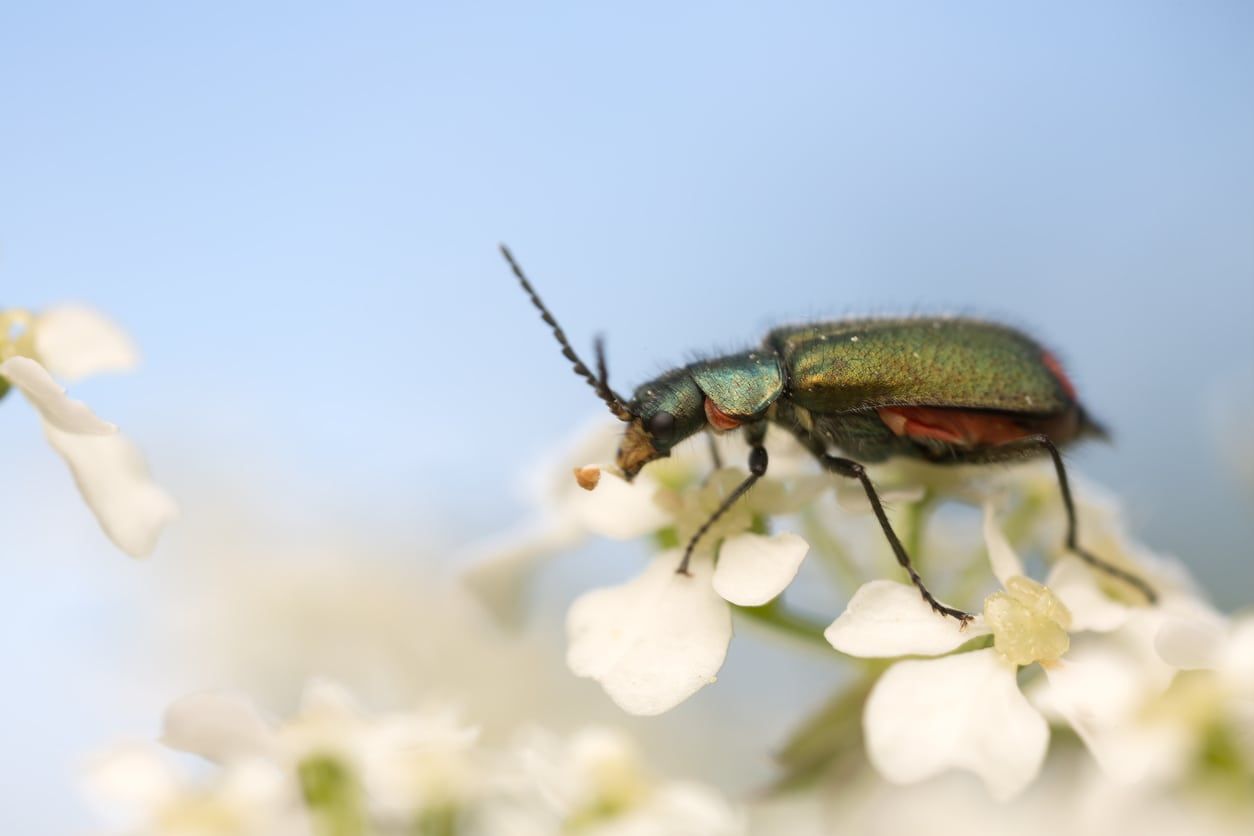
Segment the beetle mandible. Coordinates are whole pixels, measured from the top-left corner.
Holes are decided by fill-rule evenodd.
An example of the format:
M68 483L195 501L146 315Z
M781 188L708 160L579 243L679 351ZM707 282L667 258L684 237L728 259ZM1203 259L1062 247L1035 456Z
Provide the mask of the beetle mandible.
M1025 334L1002 324L961 317L864 318L804 324L772 329L757 349L698 361L670 371L638 387L629 401L610 388L602 341L596 340L597 374L582 361L506 246L499 248L522 287L553 332L565 356L626 427L616 462L630 482L647 463L670 455L672 447L699 432L742 430L750 447L747 478L734 489L689 540L677 571L685 574L694 549L710 527L767 472L768 456L764 443L768 422L793 434L825 470L859 482L897 560L932 609L966 624L973 615L941 603L927 588L893 528L864 465L902 456L938 464L989 464L1046 455L1052 459L1066 515L1065 547L1090 565L1137 588L1151 604L1157 596L1148 582L1080 547L1072 492L1059 448L1088 437L1106 439L1106 431L1088 415L1056 357Z

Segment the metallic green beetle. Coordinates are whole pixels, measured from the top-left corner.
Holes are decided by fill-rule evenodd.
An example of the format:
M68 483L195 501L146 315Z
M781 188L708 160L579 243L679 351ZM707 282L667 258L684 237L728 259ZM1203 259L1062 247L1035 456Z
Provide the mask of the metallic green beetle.
M758 349L690 363L641 385L627 401L609 387L602 345L598 339L596 376L581 360L507 248L500 248L526 293L554 333L566 356L618 418L628 425L618 453L618 465L630 481L650 461L668 456L675 445L701 431L723 432L743 428L750 447L749 474L690 539L677 571L686 572L693 550L710 526L767 472L768 456L763 444L768 421L792 433L826 470L859 481L899 563L933 610L967 623L972 615L941 603L929 592L892 527L863 464L905 456L940 464L984 464L1048 454L1053 461L1067 518L1066 547L1093 566L1136 587L1153 603L1156 592L1142 579L1080 548L1074 504L1059 447L1086 437L1106 438L1104 430L1082 408L1072 385L1055 357L1026 335L1003 325L969 318L929 317L843 320L772 329Z

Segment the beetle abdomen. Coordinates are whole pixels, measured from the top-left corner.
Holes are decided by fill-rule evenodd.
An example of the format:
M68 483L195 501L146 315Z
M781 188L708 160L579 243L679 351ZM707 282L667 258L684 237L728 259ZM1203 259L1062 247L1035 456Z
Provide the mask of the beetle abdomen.
M1100 428L1088 421L1080 408L1075 407L1057 415L1046 417L1011 413L926 407L883 407L876 410L826 414L813 413L797 406L781 402L777 407L778 418L796 434L818 437L844 454L864 463L873 463L896 457L919 459L941 464L983 463L1041 454L1044 449L1015 447L1012 442L1043 434L1058 446L1064 446L1082 437L1101 434Z
M875 411L894 434L918 440L934 440L966 448L1003 444L1019 440L1033 434L1032 430L1010 415L975 411L912 406L880 407Z

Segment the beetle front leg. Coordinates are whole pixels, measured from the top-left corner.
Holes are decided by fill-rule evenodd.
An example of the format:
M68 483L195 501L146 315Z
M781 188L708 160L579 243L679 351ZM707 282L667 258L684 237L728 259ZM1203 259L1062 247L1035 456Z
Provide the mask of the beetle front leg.
M750 437L751 448L748 460L749 476L728 495L714 512L703 523L689 540L677 572L684 575L689 575L688 568L693 553L698 543L718 519L758 481L767 471L769 458L762 441L764 433L754 432Z
M928 589L919 574L914 568L907 552L891 525L880 499L863 465L854 461L822 453L818 455L821 465L827 470L848 478L857 479L862 486L877 519L891 547L898 562L907 572L913 584L933 610L943 615L952 617L960 621L963 628L975 617L971 614L945 605L938 601Z

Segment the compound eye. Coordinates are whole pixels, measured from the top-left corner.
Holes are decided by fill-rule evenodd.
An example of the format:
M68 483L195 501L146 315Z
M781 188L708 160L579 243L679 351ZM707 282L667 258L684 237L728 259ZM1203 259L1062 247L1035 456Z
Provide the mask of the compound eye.
M675 418L670 412L662 411L655 414L648 419L647 428L650 435L654 437L668 437L674 429L675 425Z

